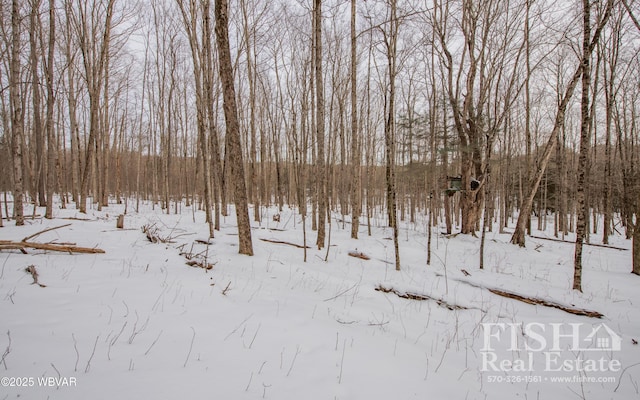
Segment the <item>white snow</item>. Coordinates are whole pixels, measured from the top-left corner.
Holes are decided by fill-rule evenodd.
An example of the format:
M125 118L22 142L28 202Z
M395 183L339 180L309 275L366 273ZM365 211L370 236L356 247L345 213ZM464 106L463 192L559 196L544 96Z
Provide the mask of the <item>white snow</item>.
M203 213L181 205L181 215L167 215L147 203L138 215L129 207L124 230L116 230L116 218L124 206L113 204L101 212L92 210L86 216L73 209L56 209L54 220L28 219L26 227L15 227L12 220L0 229L0 240L17 240L50 227L71 222L71 226L45 233L32 240L40 242L75 242L78 246L102 248L106 254L80 255L33 250L0 252L0 355L5 354L0 367L0 399L332 399L639 399L640 346L631 343L640 339L640 277L631 274L631 252L585 245L584 257L583 294L572 290L574 245L530 238L525 249L509 244L509 234L487 233L485 270L478 270L479 239L465 234L447 238L434 227L432 265L426 266L427 239L424 218L417 224L403 222L400 237L402 271L395 272L392 236L382 219L373 219L372 237L362 225L359 240L349 239L351 226L332 219L330 252L314 248L316 234L308 229L308 262L304 263L302 248L264 242L262 238L302 244L302 221L296 210L283 209L281 223L270 220L276 209L263 209L263 223L252 222L254 257L239 256L233 209L208 247L194 242L208 235ZM544 352L523 352L521 344L538 342L517 330L518 349L510 350L509 335L491 342L499 359L526 362L531 355L536 371L481 371L486 337L482 323L536 324L551 341L551 324L579 324L582 336L604 323L621 337L621 351L560 351L560 360L593 359L619 360L621 367L616 372L588 371L580 373L544 371ZM593 319L497 296L482 287L496 288L604 313L604 319ZM409 300L375 290L378 285L430 296L467 309L451 310L432 301ZM175 243L151 244L140 229L150 223ZM200 255L215 265L211 271L187 266L181 251ZM554 378L579 376L595 378L613 377L613 383L551 382ZM35 265L44 288L31 284L32 278L24 268ZM615 235L613 244L630 250L631 242ZM347 256L354 249L369 255L371 261ZM63 218L89 218L88 222Z

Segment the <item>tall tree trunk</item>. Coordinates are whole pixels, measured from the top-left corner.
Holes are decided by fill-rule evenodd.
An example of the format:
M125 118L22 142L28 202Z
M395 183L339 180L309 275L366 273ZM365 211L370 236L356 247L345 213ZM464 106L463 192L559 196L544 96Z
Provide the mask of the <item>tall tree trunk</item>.
M234 196L239 238L239 254L253 255L250 221L248 211L248 205L243 162L243 157L237 111L232 65L229 43L228 26L228 0L215 0L215 15L216 23L215 30L217 42L220 74L223 90L223 102L226 125L226 156L230 165L231 175L234 181Z
M12 0L11 20L12 36L10 74L10 97L13 110L12 123L12 140L13 174L14 182L13 189L14 211L14 217L16 221L16 226L24 226L23 203L23 145L24 125L22 103L20 89L20 22L21 18L20 13L20 7L21 1L17 0Z
M351 188L351 209L352 215L351 238L358 239L359 219L361 212L361 181L360 177L361 173L360 169L361 153L359 145L359 138L357 114L357 71L356 32L356 0L351 0L351 19L350 23L351 47L350 83L351 107L351 140L352 177Z
M96 26L90 26L89 16L85 7L89 7L88 4L79 3L80 14L78 23L80 32L80 49L82 53L89 100L89 137L87 141L87 147L83 172L82 173L79 211L86 214L86 201L89 190L90 173L92 169L92 163L95 158L101 136L100 109L100 101L103 88L103 78L106 68L107 53L109 52L110 45L113 13L115 0L108 0L101 42L95 43L99 38L93 36ZM93 3L92 7L99 7Z
M44 206L47 200L45 196L45 172L44 141L45 139L41 111L41 88L39 74L39 52L37 44L38 40L37 35L41 31L39 27L40 15L40 0L32 0L31 4L29 37L30 47L30 60L32 87L33 117L33 135L35 139L35 177L36 183L37 201L40 206Z
M587 228L588 211L585 192L587 181L589 164L590 140L591 127L590 120L590 109L591 69L590 62L591 54L589 50L591 32L590 11L590 0L583 0L583 41L582 74L581 117L580 144L576 195L577 209L576 239L574 261L574 271L573 290L582 291L582 256L583 244Z
M65 45L65 51L66 61L68 65L67 69L67 79L68 89L67 100L69 120L71 163L71 188L72 198L75 203L77 208L80 203L80 199L79 194L80 190L79 183L79 174L82 169L80 163L81 156L79 138L79 128L76 115L77 101L75 90L75 68L72 67L75 62L76 51L72 42L71 18L66 18L66 33L67 39ZM65 10L70 16L70 2L66 6Z
M398 23L396 16L396 5L395 0L390 0L390 12L389 31L386 35L387 57L389 80L389 85L387 95L387 111L385 126L386 179L387 193L387 204L389 221L389 225L393 231L393 235L395 254L395 267L398 272L401 269L398 238L398 225L397 216L395 170L395 90L397 45Z
M314 0L314 50L316 105L316 124L317 154L316 158L317 168L318 192L317 196L318 200L318 224L317 239L316 244L319 250L325 246L325 225L327 213L327 175L325 169L325 121L324 88L322 66L322 0Z
M249 139L250 143L249 154L249 173L251 181L249 188L249 201L253 203L254 207L254 221L260 222L260 199L258 191L258 177L256 135L256 105L255 82L256 76L252 50L252 46L255 41L253 34L253 30L249 30L249 25L247 5L245 0L240 3L243 16L243 24L245 45L247 54L247 74L249 86Z
M608 54L604 54L605 61L603 62L604 74L604 89L606 101L605 106L605 159L604 176L603 199L603 233L602 244L609 244L609 236L611 235L612 213L611 197L612 187L612 146L611 141L613 125L613 115L615 110L616 72L621 40L621 27L620 18L617 18L613 26L610 41L610 48Z
M54 131L54 104L55 100L54 93L54 67L55 27L55 0L49 0L49 38L46 71L47 102L46 121L47 151L47 158L48 162L47 173L47 198L45 218L53 219L53 196L55 184L55 180L57 149L57 144Z

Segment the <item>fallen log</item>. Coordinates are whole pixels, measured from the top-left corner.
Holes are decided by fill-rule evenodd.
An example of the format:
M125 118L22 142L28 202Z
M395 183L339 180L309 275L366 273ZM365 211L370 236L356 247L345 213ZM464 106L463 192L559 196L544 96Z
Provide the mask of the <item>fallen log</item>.
M0 243L0 250L19 250L26 254L27 254L26 249L30 248L48 251L67 252L71 254L75 253L92 254L101 254L106 252L104 250L97 248L91 248L68 245L62 245L50 243L40 243L24 241L18 242L4 241Z
M440 306L446 308L450 310L456 310L467 309L469 308L458 305L449 303L442 299L438 299L427 295L409 292L403 292L398 290L394 288L390 288L379 285L374 290L379 291L386 293L392 293L398 296L398 297L413 300L423 301L430 300L434 301Z
M521 295L516 293L507 291L500 289L483 286L463 279L454 279L454 281L469 285L479 289L485 289L496 295L520 301L533 305L540 305L561 310L571 314L585 316L593 318L602 318L604 315L599 312L578 308L566 306L552 301L534 297Z
M537 305L559 309L568 313L595 318L602 318L604 315L599 312L583 309L571 307L543 299L525 296L515 293L493 288L487 288L490 292L500 296L517 300L528 304Z
M370 260L371 258L367 255L361 252L355 251L349 251L348 254L349 256L362 259L365 260Z

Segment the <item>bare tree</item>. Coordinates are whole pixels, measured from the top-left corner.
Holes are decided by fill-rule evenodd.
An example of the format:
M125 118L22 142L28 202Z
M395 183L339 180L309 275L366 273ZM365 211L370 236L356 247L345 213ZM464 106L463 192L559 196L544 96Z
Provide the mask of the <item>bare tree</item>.
M528 194L522 198L520 208L518 220L511 239L511 243L524 247L525 243L525 229L532 209L534 198L537 192L558 139L559 133L564 124L567 107L583 72L584 64L582 60L576 69L559 102L555 117L552 131L537 165L535 173L532 177L532 181L528 183ZM581 58L590 57L610 16L614 1L608 0L602 16L598 22L597 27L586 49L589 54L583 54Z
M229 42L228 26L229 16L228 4L227 0L216 0L215 4L216 34L220 75L222 83L224 100L224 110L226 125L226 156L230 166L232 179L234 180L234 198L238 228L239 240L239 253L252 256L253 252L250 222L248 212L248 206L241 144L232 66Z
M10 75L10 95L12 110L12 125L11 123L12 137L13 175L14 184L13 189L14 211L14 217L16 221L16 226L20 226L24 225L23 205L23 170L22 165L23 161L24 123L24 118L21 95L20 72L20 49L21 45L20 40L20 22L21 18L20 13L20 6L21 2L18 0L12 0L11 23L12 39L11 52Z
M357 62L356 58L357 54L356 31L356 0L351 0L350 34L351 44L350 85L351 107L351 162L352 166L351 197L351 209L352 215L351 238L358 239L359 219L361 212L361 199L360 195L361 191L361 173L360 168L361 154L359 142L357 102Z
M399 23L397 16L397 6L395 0L389 0L389 12L390 14L388 24L389 28L388 32L382 28L386 48L388 80L388 88L385 92L386 102L385 106L386 110L384 132L385 130L385 146L386 195L389 224L393 231L395 255L395 267L398 272L401 269L398 240L398 231L396 193L395 160L395 154L396 150L395 141L396 126L395 117L395 99L397 64L397 47Z
M54 108L55 104L54 85L54 59L55 37L55 0L49 0L49 25L48 54L46 60L46 78L47 98L45 128L47 140L47 184L46 186L47 198L45 218L53 218L53 195L55 186L57 147L57 143L54 131Z
M44 151L44 143L45 139L42 118L41 100L42 92L40 81L39 61L40 61L38 44L40 29L40 10L41 0L31 0L31 10L29 16L29 35L30 53L29 60L32 88L33 121L32 128L35 141L35 190L37 194L37 201L40 206L46 205L45 188L45 177L46 173Z
M612 167L612 148L613 122L617 85L617 76L616 76L622 37L622 12L618 12L615 19L612 24L609 40L602 46L601 51L605 60L603 63L603 68L605 103L605 161L603 181L603 231L602 244L609 244L609 237L612 232L612 182L613 178Z
M314 0L313 25L314 60L315 70L316 111L315 115L316 121L316 131L317 149L316 160L317 170L316 179L317 183L318 219L318 230L316 244L319 250L325 246L325 225L327 214L327 178L325 168L325 115L324 92L323 74L322 31L322 0Z
M210 31L209 20L210 2L207 0L203 2L203 38L207 39L202 44L203 50L198 40L198 6L194 0L176 0L181 12L184 27L186 31L192 54L194 83L195 82L198 142L198 157L203 168L204 192L204 203L206 219L209 227L209 238L214 237L214 221L211 214L211 172L208 155L209 149L207 135L210 124L214 124L210 118L209 107L210 91L207 83L210 77L207 72L209 67L205 65L210 59L208 52L210 48L208 39Z
M89 133L80 186L79 207L79 212L86 213L86 202L89 191L90 172L102 137L100 115L101 101L103 94L110 42L115 0L108 0L107 4L99 3L90 4L80 1L76 3L78 15L74 15L74 23L84 66L84 76L89 102ZM103 18L102 22L99 18Z

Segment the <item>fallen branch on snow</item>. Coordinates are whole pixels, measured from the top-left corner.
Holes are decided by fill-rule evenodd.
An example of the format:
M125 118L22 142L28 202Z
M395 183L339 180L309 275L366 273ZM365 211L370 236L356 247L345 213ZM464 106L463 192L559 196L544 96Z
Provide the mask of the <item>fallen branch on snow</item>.
M370 260L370 257L367 255L361 252L355 251L349 251L348 254L349 256L362 259L365 260Z
M490 292L501 296L521 301L529 304L546 306L547 307L556 308L571 314L585 316L593 318L602 318L604 315L596 311L592 311L584 309L570 307L550 301L538 298L525 296L510 292L505 291L498 289L487 288Z
M278 244L283 244L292 246L303 249L305 247L302 245L300 245L284 241L268 239L264 239L262 238L259 240L266 242ZM306 248L310 248L308 245Z
M26 248L30 248L49 251L66 252L70 253L99 254L105 253L104 250L97 248L90 248L67 245L62 245L51 243L46 243L24 242L0 241L0 250L19 250L26 254Z
M190 260L192 261L187 261L186 264L193 267L197 267L202 268L206 270L210 270L213 268L213 264L209 263L199 262L200 261Z
M536 305L540 305L561 310L576 315L585 316L593 318L602 318L604 315L599 312L578 308L568 306L548 300L534 297L521 295L516 293L510 292L500 289L487 287L460 279L453 279L457 282L463 283L480 289L485 289L494 294L504 297L524 302L528 304Z
M90 248L75 246L75 244L63 243L43 243L31 242L29 241L43 233L69 226L71 224L67 224L56 227L48 228L26 237L19 241L10 241L4 240L0 241L0 250L20 250L23 254L27 254L26 248L30 248L49 251L67 252L71 254L75 253L96 254L106 253L104 250L97 248Z
M614 246L594 243L586 243L586 242L583 244L590 246L606 248L623 251L628 251L628 249ZM551 241L558 242L573 244L575 244L575 241L564 240L555 238L551 238L538 236L532 236L534 235L530 236L532 238Z
M434 298L430 296L422 294L407 292L400 291L393 288L389 288L379 285L374 290L379 291L386 293L392 293L402 298L413 300L423 301L428 300L432 300L436 302L439 306L452 310L468 309L467 307L459 306L461 305L451 304L441 299Z

